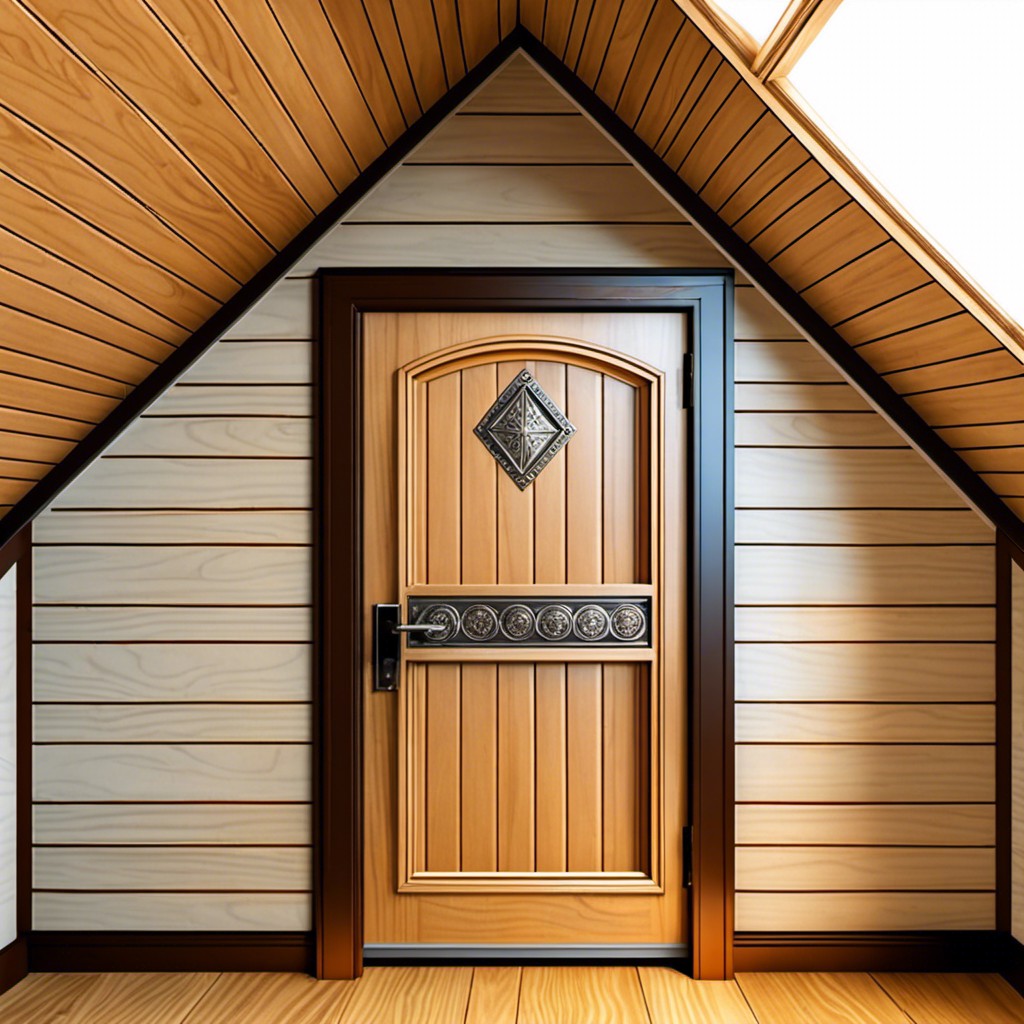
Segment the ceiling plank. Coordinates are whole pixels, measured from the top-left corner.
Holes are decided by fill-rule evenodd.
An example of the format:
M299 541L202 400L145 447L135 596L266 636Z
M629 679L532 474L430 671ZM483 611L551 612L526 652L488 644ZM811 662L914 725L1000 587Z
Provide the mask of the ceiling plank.
M751 71L760 79L765 82L788 75L796 63L813 41L838 7L842 0L792 0L751 62Z

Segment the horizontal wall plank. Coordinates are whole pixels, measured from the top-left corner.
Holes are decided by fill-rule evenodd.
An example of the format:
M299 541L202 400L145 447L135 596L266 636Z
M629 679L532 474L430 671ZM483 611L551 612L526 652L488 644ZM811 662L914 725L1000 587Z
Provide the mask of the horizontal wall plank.
M738 544L990 544L995 540L993 529L970 508L954 510L773 509L741 509L736 512L735 535Z
M385 267L398 265L412 267L597 267L622 268L727 267L729 262L697 229L689 225L609 224L545 224L541 230L534 224L358 224L342 222L330 230L289 272L289 278L311 276L320 267Z
M514 56L493 76L476 90L473 94L460 108L459 113L529 113L576 112L578 108L525 56L520 53Z
M223 341L210 347L179 379L179 383L196 384L310 384L312 377L312 343L306 340L265 341Z
M688 219L632 167L484 166L433 167L401 165L346 216L349 223L388 222L531 222L539 224L591 221L652 222L681 222Z
M37 804L33 810L33 841L38 844L125 844L306 844L312 841L311 808L308 804L166 804Z
M735 288L734 335L737 340L801 339L801 333L770 301L752 286L746 285Z
M33 884L35 889L95 890L214 891L240 891L253 892L261 890L306 891L311 890L311 857L309 847L220 849L149 848L145 849L80 847L56 848L37 848L33 852Z
M738 744L736 750L736 799L743 802L819 803L824 802L985 802L994 800L994 749L989 746L926 745L864 745L842 746L827 744Z
M308 642L311 634L311 613L308 607L212 607L190 606L147 607L65 606L36 606L34 613L34 639L38 642L95 642L172 641L176 642L227 641L253 642L254 637L264 641Z
M35 893L32 900L33 925L37 930L106 931L131 930L206 931L308 931L311 926L311 902L308 895L295 893L206 894L200 899L189 893L104 893Z
M923 641L935 642L954 641L980 642L994 640L994 613L992 608L935 607L921 608L910 606L901 608L867 607L858 608L840 607L799 608L743 607L736 609L735 632L737 642L762 642Z
M628 164L626 155L582 114L575 112L559 116L540 117L514 114L453 116L436 129L406 160L405 164L524 164L537 163L578 165L607 163Z
M311 282L299 279L287 279L279 282L257 302L223 334L223 339L310 339L314 336L312 323L313 307L313 295Z
M311 469L305 460L271 459L187 459L154 458L150 459L99 459L55 499L55 509L91 508L307 508L311 501Z
M795 704L775 701L764 703L739 703L735 710L735 736L737 742L798 743L995 743L995 713L993 704L931 704L829 703Z
M737 507L826 507L955 508L964 507L963 499L914 451L895 450L738 449L735 454L736 500Z
M995 808L991 804L903 805L899 804L819 805L740 804L736 808L736 843L743 845L832 845L841 844L877 847L894 846L992 846L995 842Z
M305 644L88 644L35 644L33 652L34 696L37 701L58 702L129 701L133 702L256 701L310 701L310 647Z
M995 650L993 644L948 644L939 642L931 644L870 643L740 644L736 646L735 695L739 701L901 701L925 703L932 701L988 701L994 699Z
M40 547L34 554L34 599L41 603L81 605L92 604L306 604L311 601L311 569L309 549L300 547L229 547L77 546Z
M310 458L312 454L311 420L301 418L263 417L153 417L138 419L111 445L105 454L113 456L202 457L241 457L248 458L271 457Z
M167 512L133 511L51 511L42 514L33 524L33 540L38 547L53 544L258 544L265 545L288 544L309 544L311 539L310 515L305 511L268 512L257 510L234 510L228 515L218 512L190 511Z
M312 391L308 386L292 385L174 385L165 392L142 418L177 416L279 416L310 417L312 413Z
M853 388L846 384L737 384L734 391L736 412L817 412L821 413L842 412L854 412L865 413L873 411L866 400Z
M890 847L741 847L736 849L736 891L839 891L926 890L989 891L995 888L995 850L990 848L912 848Z
M881 416L862 413L837 413L787 412L764 413L740 412L735 416L735 444L740 447L748 446L813 447L907 447L905 441Z
M983 930L995 927L995 895L986 893L945 893L940 897L927 893L887 893L870 896L863 893L737 893L735 900L735 926L738 931L875 931L934 930Z
M844 379L837 369L823 357L809 341L747 341L737 340L735 347L735 365L734 374L736 383L843 383ZM745 293L748 289L737 289L737 293Z
M38 743L96 742L100 743L281 742L312 742L311 711L309 704L284 704L274 703L180 704L151 702L139 705L119 703L98 705L77 703L36 705L33 716L33 740Z
M199 744L101 745L37 746L34 751L34 792L36 801L211 801L224 800L265 801L308 801L310 797L311 751L306 744Z
M793 547L745 545L735 551L736 604L883 604L981 604L995 602L993 553L990 547L842 546Z

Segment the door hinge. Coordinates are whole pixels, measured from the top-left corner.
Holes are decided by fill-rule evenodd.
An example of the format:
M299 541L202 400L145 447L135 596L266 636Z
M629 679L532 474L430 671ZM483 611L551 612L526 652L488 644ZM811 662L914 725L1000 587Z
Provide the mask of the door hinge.
M683 826L682 837L683 886L687 888L692 887L693 861L693 825Z
M682 367L681 406L684 410L693 408L694 392L694 357L692 353L684 353Z

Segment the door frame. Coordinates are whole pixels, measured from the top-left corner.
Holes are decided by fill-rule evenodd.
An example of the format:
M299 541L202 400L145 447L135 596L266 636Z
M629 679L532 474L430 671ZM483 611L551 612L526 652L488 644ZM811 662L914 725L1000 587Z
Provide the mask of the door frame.
M630 271L490 269L490 270L389 269L368 271L320 270L316 277L314 377L313 586L313 912L317 978L351 978L361 975L363 946L362 695L366 653L363 649L361 482L362 425L361 360L363 314L375 312L687 312L692 324L691 382L682 381L678 392L689 405L688 631L689 635L688 737L690 838L684 868L690 879L688 902L690 959L694 978L728 978L732 975L734 784L733 749L733 273L730 269Z

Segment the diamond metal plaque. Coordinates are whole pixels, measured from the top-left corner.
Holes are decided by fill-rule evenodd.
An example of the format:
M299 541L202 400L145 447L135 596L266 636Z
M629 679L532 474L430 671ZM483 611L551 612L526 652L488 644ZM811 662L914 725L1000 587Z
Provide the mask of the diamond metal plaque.
M572 437L576 429L528 371L522 371L501 394L473 431L500 465L523 491L528 486Z

